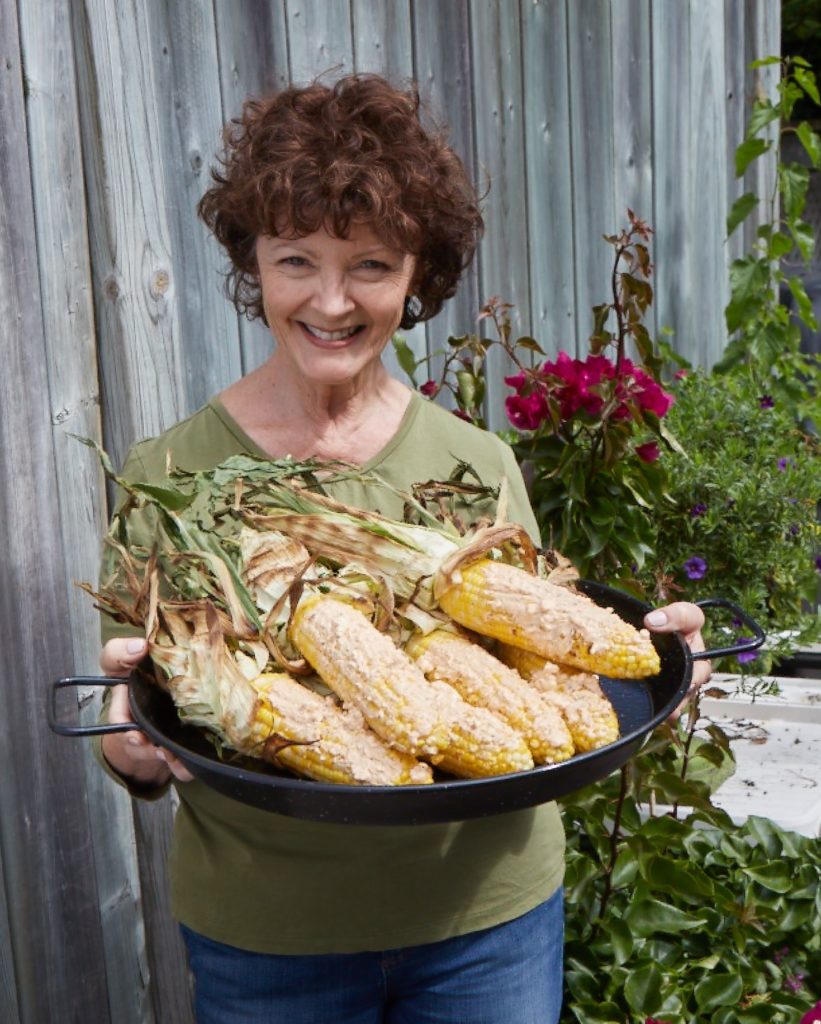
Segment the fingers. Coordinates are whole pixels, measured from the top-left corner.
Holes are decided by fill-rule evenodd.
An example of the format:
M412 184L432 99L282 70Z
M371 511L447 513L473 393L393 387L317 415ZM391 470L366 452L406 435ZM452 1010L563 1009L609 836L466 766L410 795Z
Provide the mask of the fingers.
M160 748L156 748L156 755L158 759L165 762L171 772L178 781L187 782L191 781L194 777L180 760L168 751Z
M104 673L109 676L128 676L147 653L147 644L144 638L132 637L130 638L114 638L106 643L100 657L100 665Z
M686 638L697 634L703 626L705 619L702 610L696 605L689 602L675 602L654 610L647 614L644 619L645 625L654 632L662 633L681 632ZM704 649L702 645L699 649Z

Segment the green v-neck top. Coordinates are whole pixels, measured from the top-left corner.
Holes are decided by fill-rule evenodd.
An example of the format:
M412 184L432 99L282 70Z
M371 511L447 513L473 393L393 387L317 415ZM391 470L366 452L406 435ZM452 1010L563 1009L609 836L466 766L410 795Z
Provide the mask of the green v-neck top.
M262 811L229 799L197 781L175 784L179 798L170 857L171 906L176 920L214 940L251 951L284 954L341 953L389 949L432 942L500 924L529 911L552 895L563 879L564 836L556 804L463 822L416 826L356 826L312 822ZM394 438L366 465L393 487L407 492L414 482L447 479L459 459L472 465L483 482L497 484L504 475L509 481L508 520L520 522L538 543L538 530L513 453L497 436L478 429L414 393ZM266 455L243 430L217 399L158 437L136 444L121 473L126 479L159 482L164 478L167 451L174 464L189 470L208 469L234 454ZM326 488L338 500L401 519L403 502L388 488L348 481ZM130 631L106 619L103 623L103 641ZM477 512L493 514L492 506Z

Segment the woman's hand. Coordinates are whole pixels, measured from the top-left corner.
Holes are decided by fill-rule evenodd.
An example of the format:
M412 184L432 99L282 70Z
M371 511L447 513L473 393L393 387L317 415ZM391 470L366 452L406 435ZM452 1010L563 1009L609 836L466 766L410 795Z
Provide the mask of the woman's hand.
M687 602L675 602L652 611L645 616L644 623L652 632L661 633L679 632L693 652L706 650L701 631L705 621L703 612L697 605ZM712 668L710 660L701 660L693 663L693 672L690 695L711 678Z
M115 772L131 783L147 787L158 787L167 782L171 775L180 781L190 781L193 777L180 760L167 751L155 746L141 731L136 730L107 734L102 737L102 749L105 759ZM146 641L138 638L115 638L106 643L99 662L104 673L112 677L127 677L147 653ZM129 723L133 721L129 708L127 685L112 687L107 719L111 724Z

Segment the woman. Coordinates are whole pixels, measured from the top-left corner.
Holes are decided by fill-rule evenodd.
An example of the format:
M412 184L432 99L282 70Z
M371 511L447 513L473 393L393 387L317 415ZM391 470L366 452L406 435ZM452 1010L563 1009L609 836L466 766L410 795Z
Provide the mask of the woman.
M509 515L539 539L520 473L508 447L414 393L387 373L380 357L393 332L437 313L472 257L482 225L475 194L459 160L439 134L422 129L416 93L397 91L377 76L350 76L330 88L318 83L248 103L226 138L225 155L199 211L231 259L230 286L236 308L265 319L277 343L270 359L181 424L131 450L124 476L162 479L167 449L184 469L209 468L234 453L340 459L362 464L402 491L421 479L447 478L457 459L468 461L485 481L510 481ZM197 1020L203 1024L278 1020L360 1022L556 1022L561 1001L563 835L556 805L460 823L411 827L357 827L321 824L273 815L230 801L190 777L183 765L136 733L106 735L102 750L109 769L139 796L159 796L172 778L181 783L171 862L172 912L182 924L196 985ZM108 674L126 674L145 653L145 642L109 628L101 664ZM331 492L344 501L401 518L400 500L389 490L345 481ZM680 631L699 644L700 610L676 603L647 617L650 628ZM129 718L124 688L113 695L108 718L120 722Z

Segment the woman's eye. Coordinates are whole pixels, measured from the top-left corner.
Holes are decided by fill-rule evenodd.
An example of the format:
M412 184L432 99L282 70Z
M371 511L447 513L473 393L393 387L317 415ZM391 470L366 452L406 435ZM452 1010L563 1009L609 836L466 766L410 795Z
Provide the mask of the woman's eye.
M367 270L384 271L388 269L388 265L383 262L378 260L363 260L360 265L361 268Z
M282 259L280 263L287 266L298 267L303 267L308 266L308 262L304 257L298 256L290 256Z

